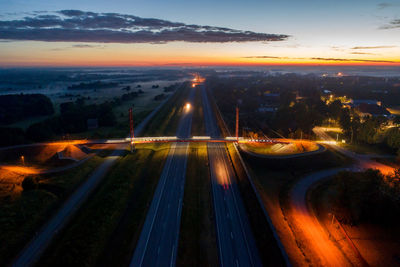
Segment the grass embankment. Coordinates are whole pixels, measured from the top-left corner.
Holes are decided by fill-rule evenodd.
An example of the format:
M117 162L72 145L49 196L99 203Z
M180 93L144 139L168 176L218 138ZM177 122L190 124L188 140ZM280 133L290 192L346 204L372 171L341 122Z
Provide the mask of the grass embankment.
M217 266L218 262L217 249L216 244L217 244L213 218L214 218L212 202L210 178L208 164L207 148L206 144L196 143L198 144L191 144L189 152L185 187L180 235L177 262L177 266Z
M290 155L308 152L315 151L319 149L318 145L316 143L305 141L297 141L287 144L281 144L279 143L275 144L257 143L253 143L243 144L240 146L244 146L245 149L253 153L263 155L279 156Z
M0 248L0 265L4 265L14 257L19 251L41 226L61 204L75 188L87 178L92 172L103 160L101 157L95 156L80 166L60 174L42 175L38 177L40 182L37 189L22 192L20 196L10 201L4 200L0 205L0 243L3 244Z
M138 145L135 153L124 156L117 164L96 191L79 211L65 230L61 232L51 247L47 250L39 263L40 266L92 266L98 264L122 265L132 252L132 243L138 237L143 219L150 203L162 169L157 167L162 166L168 152L169 145L163 144L148 144L146 145ZM100 256L107 246L108 241L112 244L104 254L103 261L97 262ZM117 226L124 229L123 236Z
M290 160L280 160L283 164L278 164L274 161L267 159L258 160L253 157L249 157L243 153L243 159L250 173L254 183L265 207L277 231L291 262L295 262L301 265L310 265L311 259L307 258L307 254L296 234L296 230L291 223L290 203L289 194L291 187L302 177L308 173L323 169L349 165L351 161L339 153L330 150L321 154Z
M144 131L146 134L146 136L172 136L176 135L177 128L183 108L185 99L187 99L189 92L190 88L188 83L184 83L180 89L168 100L160 110L156 116L151 120L145 128Z
M277 241L274 236L272 230L268 225L268 221L263 212L264 207L261 206L257 198L246 173L241 162L238 154L235 149L233 144L227 144L226 147L232 163L237 178L238 184L250 223L261 258L264 266L284 266L285 264L280 250Z
M343 227L359 252L366 262L371 266L398 266L400 262L400 244L398 241L400 237L400 228L398 222L399 216L398 193L399 189L398 182L398 178L388 176L385 177L373 171L369 170L363 173L357 173L343 172L319 184L309 192L309 198L312 206L321 224L326 230L330 234L331 238L347 257L355 265L359 264L360 259L340 229L336 220L332 220L332 214L341 221Z

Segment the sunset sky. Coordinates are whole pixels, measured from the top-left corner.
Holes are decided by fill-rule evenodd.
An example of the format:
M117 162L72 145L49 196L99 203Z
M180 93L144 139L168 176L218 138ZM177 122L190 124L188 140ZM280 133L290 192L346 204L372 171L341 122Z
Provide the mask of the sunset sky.
M0 66L83 66L222 65L316 64L400 65L400 1L346 0L325 1L318 0L245 1L229 0L215 1L207 0L203 1L151 0L142 1L130 0L115 1L93 0L71 0L67 1L45 0L0 0Z

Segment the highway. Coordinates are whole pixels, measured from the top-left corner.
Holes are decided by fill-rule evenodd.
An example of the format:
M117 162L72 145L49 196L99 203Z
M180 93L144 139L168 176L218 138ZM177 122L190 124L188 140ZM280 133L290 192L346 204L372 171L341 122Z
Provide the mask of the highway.
M151 204L148 211L130 266L175 266L179 236L184 189L189 143L172 143L170 150L159 181ZM191 132L192 118L193 111L185 108L181 117L177 131L178 138L188 138ZM195 90L191 89L189 96L189 102L193 102Z
M124 152L125 144L121 144L116 150L112 152L96 170L88 178L66 201L56 213L39 231L20 253L11 265L14 266L32 266L39 258L58 232L65 226L79 208L86 200L89 195L97 186L112 166ZM165 100L144 119L137 127L136 134L140 134L146 124L160 109L166 102L168 100Z
M235 178L235 174L226 150L225 144L217 143L209 143L207 145L211 178L215 218L220 266L262 266L254 238L240 194ZM200 86L202 93L203 107L206 133L213 138L220 137L220 133L204 86Z

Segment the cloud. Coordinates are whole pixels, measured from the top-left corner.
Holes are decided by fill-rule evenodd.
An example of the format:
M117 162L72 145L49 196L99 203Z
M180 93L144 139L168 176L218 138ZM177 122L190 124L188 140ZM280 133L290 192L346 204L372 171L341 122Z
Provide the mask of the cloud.
M100 48L100 49L104 48L104 45L100 45L84 44L76 44L71 46L73 47L71 48Z
M377 55L374 53L360 52L352 52L349 54L363 55Z
M384 25L379 28L380 29L395 29L400 28L400 19L393 19L393 20L389 22L389 24Z
M399 3L391 3L383 2L378 4L378 9L384 9L394 7L399 7L400 5Z
M288 39L290 35L261 33L218 27L187 24L152 18L143 18L131 15L115 13L99 13L76 10L64 10L56 12L34 12L24 17L5 20L0 20L0 39L13 40L27 40L55 42L87 42L110 43L165 43L177 41L201 43L206 42L215 43L238 42L251 42L280 41Z
M329 61L333 61L350 62L363 62L380 63L399 63L399 62L388 60L382 60L364 59L352 59L334 58L328 58L312 57L314 58L309 58L314 60Z
M285 57L271 56L247 56L242 58L251 58L266 59L290 59L289 57Z
M349 58L351 59L343 58L334 58L314 57L307 57L309 58L303 57L285 57L271 56L265 55L267 56L252 56L242 57L244 58L265 59L280 59L301 60L307 60L324 61L328 61L349 62L359 62L380 63L400 63L396 61L386 60L365 59L361 59Z
M76 44L69 46L65 47L61 47L49 49L49 51L64 51L77 48L80 49L88 48L103 49L105 48L105 45L89 44ZM1 39L0 41L1 43Z
M398 46L355 46L357 47L353 47L350 49L356 50L371 49L384 49L391 48L395 48Z

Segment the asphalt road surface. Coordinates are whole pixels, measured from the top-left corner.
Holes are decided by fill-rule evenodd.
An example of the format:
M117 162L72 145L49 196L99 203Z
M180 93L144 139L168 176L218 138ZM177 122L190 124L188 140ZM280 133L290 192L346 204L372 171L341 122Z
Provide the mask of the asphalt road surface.
M217 236L219 253L219 258L221 266L262 266L258 251L242 200L236 182L233 169L224 144L214 143L208 144L208 153L213 195L213 202L215 215ZM201 85L206 133L212 137L220 137L220 133L204 86Z
M309 210L307 198L307 193L311 187L320 182L331 178L341 171L362 171L369 168L377 169L385 174L394 171L392 167L377 162L370 159L364 155L360 155L348 150L340 145L332 144L331 148L355 160L352 166L330 169L319 171L309 174L298 181L292 188L290 192L290 199L293 212L294 221L296 228L304 234L305 238L302 244L312 251L312 254L319 259L321 266L350 266L351 264L341 251L328 235L323 227L313 213ZM318 137L322 140L331 141L336 141L328 135L322 127L315 127L313 130Z
M184 188L186 173L187 159L189 143L172 143L163 171L158 184L139 239L133 256L131 261L130 266L175 266L179 236L182 207L182 203L184 194ZM181 138L190 138L192 119L192 110L184 108L182 116L180 120L177 132L177 136ZM189 102L193 102L195 90L191 89L189 97Z
M12 266L31 266L36 262L47 247L51 242L56 234L64 227L87 198L105 176L111 167L124 152L125 145L123 144L114 151L104 161L90 176L68 199L59 210L44 226L38 233L25 247L16 258L12 264ZM166 99L140 123L136 129L136 134L139 136L145 125L159 111L161 107L166 101Z
M290 198L295 222L298 228L303 232L307 239L307 243L305 244L309 249L313 251L313 255L319 258L321 266L350 266L350 264L338 247L332 242L330 238L315 216L309 211L306 196L308 191L311 186L322 180L333 176L341 171L350 170L350 168L335 168L316 172L308 175L295 184L290 193Z

